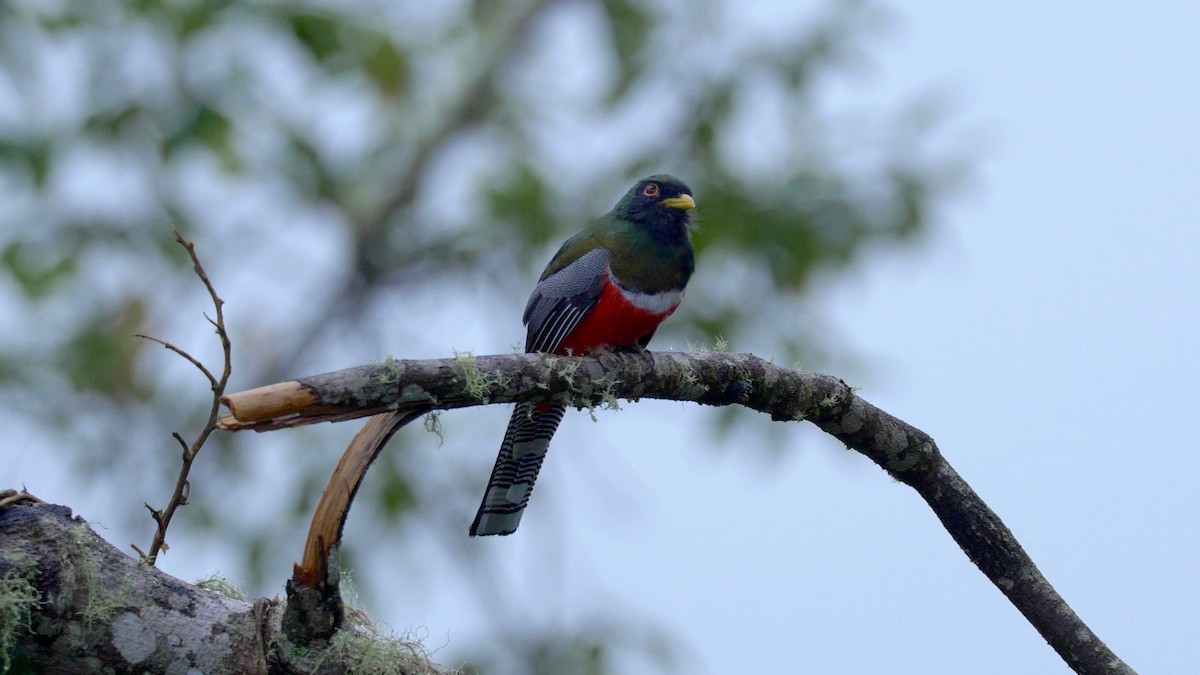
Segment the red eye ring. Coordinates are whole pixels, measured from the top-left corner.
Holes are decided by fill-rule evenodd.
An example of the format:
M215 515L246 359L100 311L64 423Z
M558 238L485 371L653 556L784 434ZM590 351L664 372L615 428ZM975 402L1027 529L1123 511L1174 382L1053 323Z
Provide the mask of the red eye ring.
M654 197L658 196L659 192L659 185L656 183L647 183L643 188L642 192L643 196L650 197Z

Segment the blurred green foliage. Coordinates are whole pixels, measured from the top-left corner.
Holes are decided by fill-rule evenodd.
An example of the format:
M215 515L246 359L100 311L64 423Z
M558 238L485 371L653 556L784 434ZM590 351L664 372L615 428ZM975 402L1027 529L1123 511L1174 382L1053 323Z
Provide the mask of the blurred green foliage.
M791 360L810 352L812 336L774 310L802 301L815 273L853 264L870 246L904 241L921 231L957 162L923 149L900 104L849 134L821 104L822 84L862 60L881 12L862 1L825 4L769 35L735 31L737 3L603 0L448 3L150 0L115 2L14 0L0 5L0 241L0 270L8 316L0 377L11 413L44 420L49 447L79 447L78 465L115 494L128 494L131 519L142 501L162 499L176 461L168 431L198 420L207 402L194 372L131 335L142 332L179 342L205 360L216 359L209 327L199 317L207 301L168 232L173 223L195 240L219 289L244 320L232 319L236 384L247 387L381 355L371 327L382 317L404 317L409 296L444 287L461 288L472 308L511 307L510 343L521 340L517 317L529 287L552 248L643 176L667 170L689 181L700 203L696 284L665 334L728 339L735 350L753 346ZM245 520L240 505L221 506L216 493L255 489L244 458L221 436L197 466L190 506L173 538L209 536L242 550L248 588L279 583L264 567L290 555L293 530L301 530L328 468L328 459L298 452L278 481L301 487L276 516ZM571 634L539 634L478 645L479 667L496 662L522 672L606 672L613 650L659 653L613 629L584 626ZM363 493L377 519L436 523L448 497L473 504L487 471L481 464L433 500L427 474L392 454ZM300 446L330 446L328 429L275 441ZM755 303L728 287L717 271L754 281ZM453 337L426 333L417 316L409 337L440 343ZM383 347L403 357L403 345ZM133 480L132 466L149 467Z

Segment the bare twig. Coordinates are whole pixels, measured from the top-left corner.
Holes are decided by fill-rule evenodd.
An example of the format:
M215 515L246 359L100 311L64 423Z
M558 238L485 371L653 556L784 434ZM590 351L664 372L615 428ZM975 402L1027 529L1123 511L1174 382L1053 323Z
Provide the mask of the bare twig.
M209 380L211 385L216 386L217 380L213 374L198 360L186 352L172 344L151 336L140 334L135 334L134 337L145 339L160 344L165 348L176 353L194 365Z
M203 373L209 380L213 394L208 421L190 445L184 439L178 432L171 433L182 448L182 462L174 490L165 507L160 510L145 504L157 526L148 551L144 552L135 545L130 546L139 554L142 564L154 566L159 553L168 550L165 537L175 511L179 506L187 504L190 490L189 473L196 456L212 432L216 429L220 413L220 403L231 373L231 344L224 324L223 309L224 302L219 296L196 254L194 244L184 239L176 228L172 228L175 239L187 252L193 264L193 269L208 290L215 308L215 320L206 317L214 327L222 346L224 366L220 378L215 377L210 370L189 354L172 344L152 337L138 336L155 342L183 357Z

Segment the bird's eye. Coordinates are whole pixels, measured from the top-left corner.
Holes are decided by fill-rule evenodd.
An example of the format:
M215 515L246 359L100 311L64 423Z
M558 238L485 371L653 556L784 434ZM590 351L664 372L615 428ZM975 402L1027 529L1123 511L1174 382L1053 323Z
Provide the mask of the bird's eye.
M654 197L658 196L659 192L659 188L658 184L654 183L648 183L643 187L642 194L646 197Z

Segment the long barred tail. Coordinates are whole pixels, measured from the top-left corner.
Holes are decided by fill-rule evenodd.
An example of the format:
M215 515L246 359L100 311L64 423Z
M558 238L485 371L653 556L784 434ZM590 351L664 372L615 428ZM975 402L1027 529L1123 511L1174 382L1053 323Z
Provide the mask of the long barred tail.
M515 406L480 508L470 528L470 536L505 535L515 532L532 491L551 439L560 423L566 408L557 404L532 404L522 403Z

